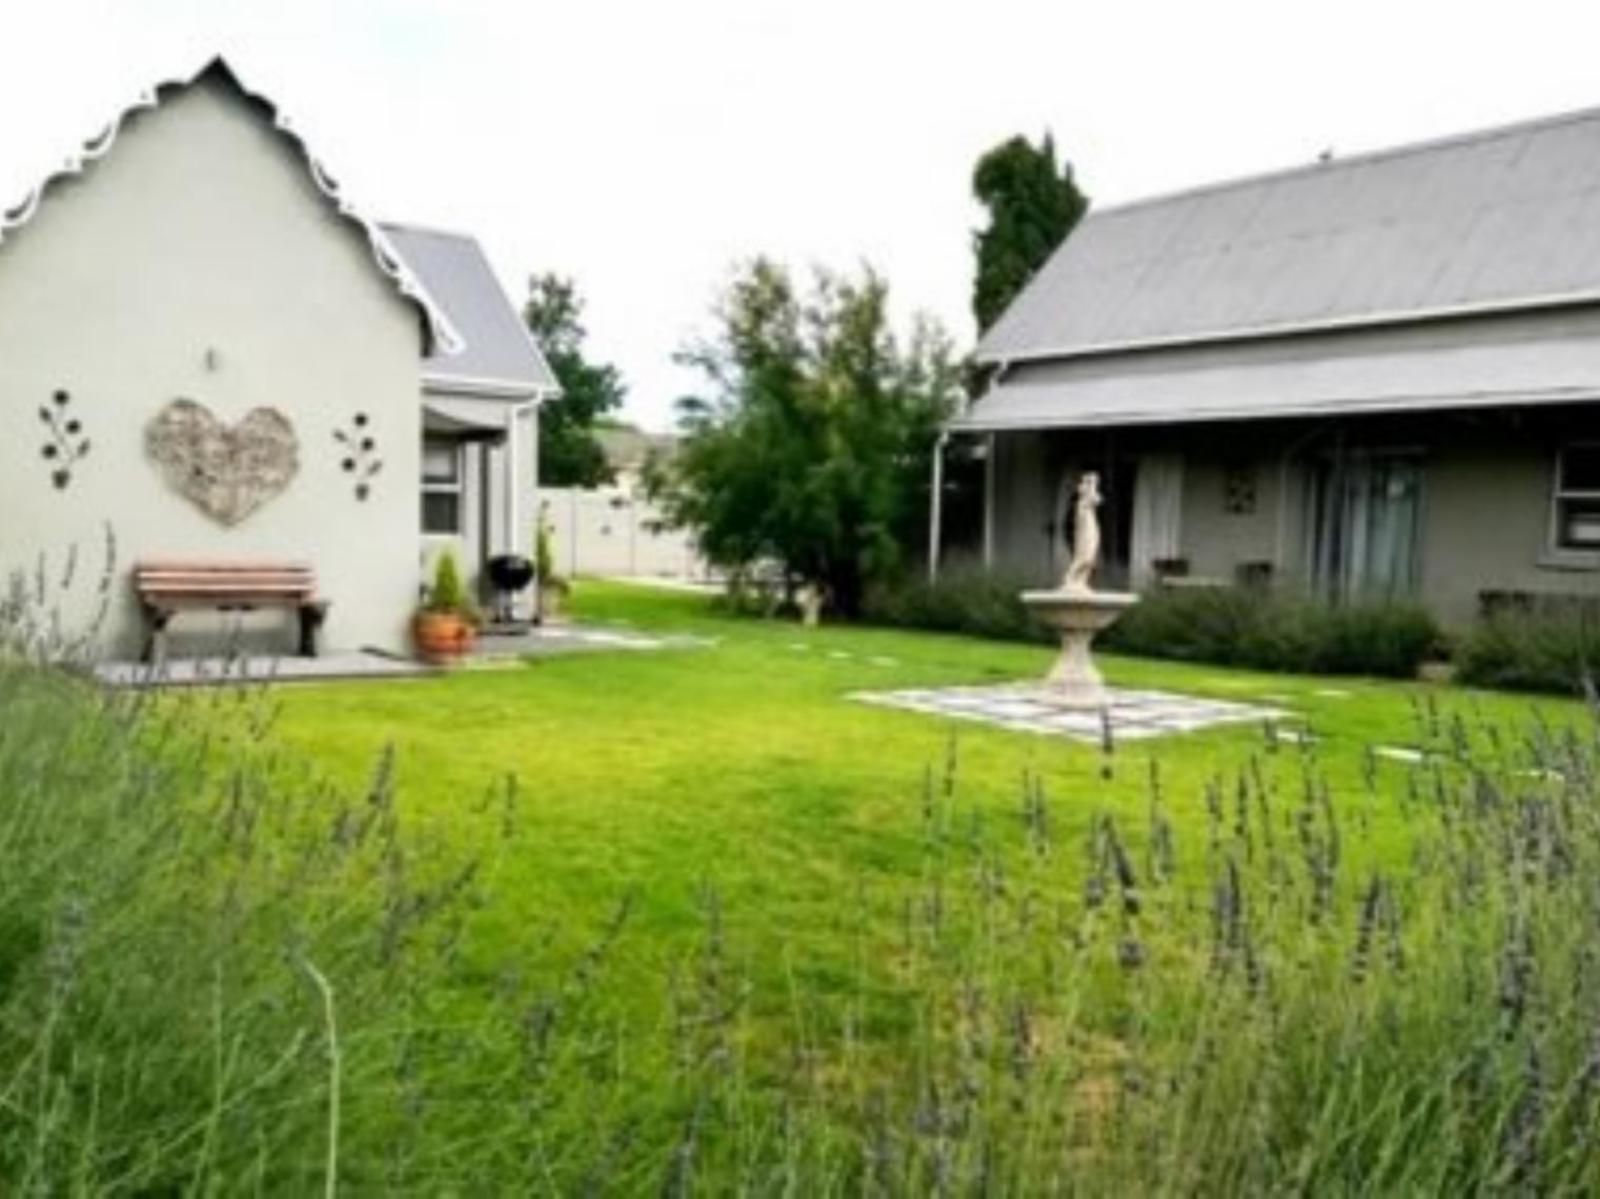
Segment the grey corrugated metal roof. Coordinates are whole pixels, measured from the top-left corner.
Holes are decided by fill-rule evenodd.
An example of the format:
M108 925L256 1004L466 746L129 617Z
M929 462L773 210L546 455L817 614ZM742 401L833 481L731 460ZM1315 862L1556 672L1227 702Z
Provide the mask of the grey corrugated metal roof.
M1277 172L1100 210L1089 214L980 343L979 360L998 362L1266 334L1600 298L1600 112L1596 109Z
M1070 358L1018 366L949 426L968 432L1084 427L1541 404L1600 399L1600 310L1561 314L1525 314L1312 335L1299 338L1196 345L1159 352Z
M395 253L420 280L431 299L443 309L461 344L458 352L435 354L424 363L424 380L445 389L522 395L553 394L559 390L555 377L495 275L478 242L472 236L385 222L381 227Z

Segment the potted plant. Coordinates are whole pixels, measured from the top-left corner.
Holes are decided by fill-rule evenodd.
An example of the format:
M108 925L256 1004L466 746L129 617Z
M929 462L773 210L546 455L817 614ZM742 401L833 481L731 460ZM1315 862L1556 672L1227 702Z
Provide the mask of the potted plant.
M534 554L537 594L537 618L539 622L559 617L566 596L569 590L569 583L556 574L549 526L545 518L545 513L542 508L536 528Z
M445 549L436 559L433 583L414 620L414 636L420 656L426 661L438 664L448 664L456 661L470 649L475 636L474 613L465 593L453 552Z

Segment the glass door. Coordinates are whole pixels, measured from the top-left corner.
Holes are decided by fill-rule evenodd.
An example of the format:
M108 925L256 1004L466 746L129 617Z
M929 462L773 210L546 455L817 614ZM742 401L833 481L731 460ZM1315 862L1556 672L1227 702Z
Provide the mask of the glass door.
M1346 452L1314 464L1309 482L1308 528L1309 575L1317 592L1331 600L1405 598L1415 594L1419 572L1422 474L1420 458L1414 453Z

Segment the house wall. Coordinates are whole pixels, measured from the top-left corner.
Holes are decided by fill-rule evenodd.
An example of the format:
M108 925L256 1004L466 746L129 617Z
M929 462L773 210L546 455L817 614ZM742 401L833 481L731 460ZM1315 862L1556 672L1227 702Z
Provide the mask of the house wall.
M1286 546L1279 546L1280 525L1286 526L1285 531L1298 530L1299 509L1297 485L1301 478L1298 468L1272 452L1245 452L1204 436L1184 454L1184 476L1180 546L1191 575L1232 581L1238 568L1245 563L1271 561L1279 574L1298 571L1298 558L1292 551L1299 542L1298 536L1286 538ZM1254 503L1244 511L1230 510L1227 493L1231 475L1244 474L1254 491Z
M209 78L128 121L110 152L81 177L53 186L33 220L0 245L0 406L8 432L0 441L0 563L15 570L48 558L53 575L73 545L80 550L79 583L60 603L68 621L82 621L94 605L91 585L108 528L116 544L110 613L100 639L106 652L129 654L138 644L139 616L128 578L138 558L293 559L312 564L331 609L325 635L328 646L403 649L417 585L421 338L418 313L375 268L366 240L316 189L298 150L272 131L258 110L223 83ZM178 396L194 399L231 425L256 406L277 409L294 424L300 469L286 490L232 528L222 526L168 486L145 452L146 423ZM53 487L38 410L61 388L92 447L64 489ZM333 435L364 412L384 465L367 502L358 501ZM174 622L174 651L217 647L220 622L196 612ZM292 647L291 618L266 611L246 620L246 641L264 648Z
M994 570L1026 585L1045 585L1059 574L1060 553L1053 550L1056 493L1065 464L1063 456L1070 439L1031 433L1005 434L995 437L993 545Z
M1417 594L1447 624L1460 625L1474 619L1485 589L1600 597L1600 556L1553 551L1550 524L1555 455L1565 442L1600 439L1600 404L1571 404L1536 410L1428 414L1411 418L1370 416L1340 420L1252 422L1245 437L1237 424L1210 424L1121 431L1118 452L1129 456L1182 449L1184 476L1180 547L1191 575L1230 583L1244 564L1271 561L1276 582L1295 588L1304 584L1307 550L1305 499L1309 460L1337 443L1348 448L1405 448L1417 452L1423 468ZM1048 578L1046 539L1028 535L1052 519L1053 498L1061 471L1076 470L1075 456L1099 453L1104 434L1057 431L997 435L995 569L1013 577ZM1244 514L1229 513L1224 499L1228 472L1247 469L1255 481L1255 506Z
M1448 622L1463 623L1478 611L1480 591L1487 588L1545 594L1600 596L1600 562L1591 556L1555 552L1551 546L1551 505L1555 456L1559 442L1600 427L1600 412L1589 412L1586 418L1532 429L1527 437L1488 444L1477 440L1432 454L1425 466L1421 576L1422 597Z
M454 554L467 586L486 609L497 597L483 567L486 559L508 551L532 558L534 521L537 504L537 409L526 402L449 395L448 400L459 408L463 403L480 406L485 422L511 429L515 441L515 459L509 457L505 443L460 442L457 450L462 456L461 529L458 534L423 534L420 568L424 587L433 578L439 556L446 550ZM517 490L515 525L509 525L508 488ZM522 616L531 612L531 592L518 599ZM429 438L449 439L440 434L429 433Z

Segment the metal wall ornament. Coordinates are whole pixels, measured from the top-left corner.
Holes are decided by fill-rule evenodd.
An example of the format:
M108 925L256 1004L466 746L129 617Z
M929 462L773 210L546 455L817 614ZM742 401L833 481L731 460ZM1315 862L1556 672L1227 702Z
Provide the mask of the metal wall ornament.
M344 453L341 459L341 469L354 477L354 497L359 501L366 501L371 493L372 480L380 473L383 463L377 452L376 440L370 429L370 420L365 412L356 412L350 430L336 429L333 438L343 447Z
M89 453L91 441L84 435L81 420L71 414L71 396L67 391L58 389L52 395L50 403L39 408L39 417L47 428L48 436L41 449L41 457L51 464L51 481L58 490L64 490L72 481L73 470Z
M299 446L290 419L275 409L255 408L234 426L224 425L205 405L182 397L166 405L146 426L146 453L160 469L168 485L222 525L235 526L285 490L299 471Z
M1225 469L1223 481L1223 508L1227 515L1252 515L1257 509L1257 481L1255 468L1247 465L1233 465Z

